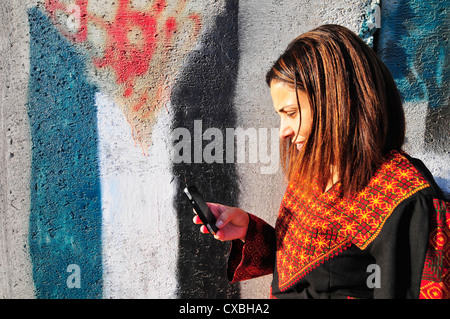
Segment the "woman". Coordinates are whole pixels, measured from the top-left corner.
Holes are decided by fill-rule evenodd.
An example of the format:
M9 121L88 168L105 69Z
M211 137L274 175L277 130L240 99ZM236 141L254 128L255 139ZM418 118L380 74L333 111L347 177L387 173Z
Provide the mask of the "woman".
M275 110L279 114L282 163L288 184L279 212L275 229L259 218L240 209L217 204L208 204L218 219L216 238L220 240L233 240L227 273L233 282L273 273L271 296L277 298L449 298L449 206L429 172L421 162L410 157L401 150L404 138L405 122L400 96L390 72L372 50L357 36L346 28L335 25L324 25L300 36L292 42L266 75ZM200 220L195 216L194 223L201 224Z

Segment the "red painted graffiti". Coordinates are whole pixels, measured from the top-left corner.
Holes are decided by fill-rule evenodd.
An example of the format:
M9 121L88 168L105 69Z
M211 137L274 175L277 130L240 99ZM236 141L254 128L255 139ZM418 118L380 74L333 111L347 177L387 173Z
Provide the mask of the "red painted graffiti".
M190 26L189 35L184 41L187 47L191 46L198 36L201 26L201 17L197 14L184 15L183 11L185 7L187 0L172 1L170 7L166 0L158 0L150 1L145 10L135 8L130 0L118 0L107 8L107 18L96 12L92 12L88 0L73 0L71 4L58 0L45 0L45 9L53 19L63 35L76 44L81 44L89 42L89 29L92 25L104 32L104 39L101 57L92 57L92 64L99 69L109 69L113 71L115 83L118 85L120 98L126 106L124 111L133 127L135 134L140 135L139 123L131 123L137 119L144 120L152 116L154 112L160 109L159 105L165 104L169 94L168 74L173 73L173 69L167 71L167 65L171 64L172 51L175 41L175 37L182 24L188 21ZM71 25L61 23L65 16ZM147 87L141 83L148 83ZM105 8L96 8L101 10Z

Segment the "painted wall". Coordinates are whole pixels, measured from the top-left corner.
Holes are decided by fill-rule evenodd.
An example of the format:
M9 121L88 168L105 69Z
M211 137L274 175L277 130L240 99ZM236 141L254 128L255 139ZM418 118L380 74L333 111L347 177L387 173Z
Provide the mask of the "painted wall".
M278 118L272 109L269 93L264 82L265 73L292 38L321 24L335 23L347 26L370 42L390 67L404 96L408 122L408 152L422 156L445 191L449 192L447 56L445 48L448 37L444 28L446 9L442 3L389 1L372 1L354 0L324 1L225 0L219 1L189 0L49 0L17 2L6 0L0 4L0 17L4 26L0 32L0 155L0 297L5 298L267 298L271 276L231 285L226 278L226 262L229 246L199 232L192 222L192 211L181 192L186 180L196 183L207 200L244 208L274 224L284 187L278 164Z
M391 71L401 92L408 121L407 126L407 141L404 147L407 151L422 159L434 175L436 180L447 194L450 195L450 129L449 50L448 42L449 36L449 10L447 1L422 1L384 0L381 7L382 21L377 43L377 51Z

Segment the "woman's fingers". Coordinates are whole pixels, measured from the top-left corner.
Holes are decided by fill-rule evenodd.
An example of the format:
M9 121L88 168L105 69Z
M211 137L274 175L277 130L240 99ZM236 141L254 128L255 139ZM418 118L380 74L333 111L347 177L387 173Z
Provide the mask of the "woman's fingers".
M203 225L200 227L200 231L205 234L209 233L208 228L207 230L206 226Z
M220 217L221 214L230 208L231 207L229 207L225 205L214 203L207 203L208 206L216 218L216 219ZM199 217L196 213L194 209L193 211L195 214L193 218L193 222L196 224L203 224Z
M230 208L222 213L218 219L216 223L217 228L222 228L224 227L231 222L235 226L240 227L247 226L248 224L248 214L241 209L237 208Z
M207 203L207 204L211 211L215 216L217 218L224 212L230 208L230 207L225 205L214 203Z
M216 219L220 217L221 214L225 211L231 207L227 207L229 206L213 203L207 203L208 206L216 218ZM196 213L194 209L193 211L195 214L195 216L193 218L193 222L196 224L202 224L202 222Z
M196 215L193 217L193 220L194 224L202 224L202 222L199 217L200 216Z
M219 228L214 237L220 240L227 241L225 240L241 239L245 238L245 235L247 231L249 220L249 216L246 212L241 209L219 204L213 203L206 203L216 218L216 227ZM201 225L200 232L205 233L209 233L208 229L203 224L198 215L193 216L193 222L198 225Z

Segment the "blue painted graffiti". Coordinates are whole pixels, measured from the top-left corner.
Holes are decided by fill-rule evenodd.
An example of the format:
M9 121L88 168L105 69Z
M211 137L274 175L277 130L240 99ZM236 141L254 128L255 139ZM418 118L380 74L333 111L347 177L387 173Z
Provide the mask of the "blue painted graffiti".
M382 15L378 46L378 53L391 71L405 102L414 102L408 106L414 108L415 102L426 103L428 107L425 121L424 134L424 146L427 151L448 155L450 144L448 137L450 133L450 95L449 85L450 67L448 50L450 14L448 7L448 1L436 0L425 1L421 0L408 1L404 0L384 0L382 4Z
M65 40L57 31L45 15L38 8L31 8L28 13L30 29L30 70L28 100L28 111L32 136L31 202L29 239L34 281L38 298L102 298L101 204L97 152L97 121L94 95L97 89L86 80L84 66L84 56ZM77 284L70 284L70 278L78 278ZM79 272L75 275L70 269L75 269Z
M448 100L449 67L448 54L449 17L448 6L448 1L437 0L423 1L382 1L382 24L380 36L380 46L379 53L391 71L406 101L428 101L430 109L435 109L446 106L443 102Z

